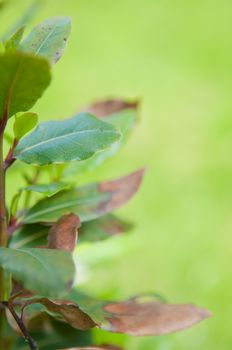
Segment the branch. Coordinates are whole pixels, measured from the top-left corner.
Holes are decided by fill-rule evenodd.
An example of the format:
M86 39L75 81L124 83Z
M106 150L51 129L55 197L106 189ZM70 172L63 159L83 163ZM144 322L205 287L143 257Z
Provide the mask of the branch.
M28 344L31 350L39 350L37 343L35 341L30 335L22 319L18 315L11 304L5 301L1 303L3 307L7 308L13 317L22 333L25 340Z

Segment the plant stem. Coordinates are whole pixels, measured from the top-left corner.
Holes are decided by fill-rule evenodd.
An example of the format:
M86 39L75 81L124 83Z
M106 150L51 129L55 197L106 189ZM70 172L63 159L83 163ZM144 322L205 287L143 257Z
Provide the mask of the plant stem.
M7 110L6 110L2 118L0 125L0 247L6 247L8 238L7 231L7 221L5 199L5 174L3 158L3 136L5 128L7 121ZM0 269L0 301L4 300L5 295L4 284L5 286L4 279L4 273L3 269ZM4 315L4 310L0 308L0 337L1 339L2 327L3 329Z
M6 108L6 110L2 118L0 125L0 247L5 247L7 244L7 215L6 211L5 192L5 173L3 155L3 141L4 131L6 126L8 113ZM0 285L1 287L1 282Z
M5 172L3 166L4 166L3 157L3 138L1 133L0 136L0 245L1 247L5 247L7 243L7 220L5 202Z
M29 346L31 350L39 350L37 343L35 341L30 335L22 319L18 315L11 304L7 302L3 302L2 304L6 307L7 307L17 324Z

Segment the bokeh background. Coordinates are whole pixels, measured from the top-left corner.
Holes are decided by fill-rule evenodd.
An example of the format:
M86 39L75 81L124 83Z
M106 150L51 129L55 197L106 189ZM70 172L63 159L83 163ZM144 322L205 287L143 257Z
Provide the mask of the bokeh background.
M232 233L231 199L232 195L231 133L232 129L232 34L231 19L232 3L228 0L197 0L193 1L177 0L46 0L30 26L50 16L59 15L70 15L73 20L73 31L65 55L53 70L53 83L43 98L34 108L40 115L41 120L65 118L90 101L109 96L138 98L142 101L140 122L125 149L113 159L83 179L77 176L76 182L87 182L91 180L106 179L125 174L141 166L147 165L147 172L141 192L124 208L120 210L121 216L136 222L136 227L131 234L92 245L81 246L77 252L80 288L96 296L116 299L123 298L143 292L158 291L171 302L192 302L212 310L214 317L187 331L172 335L154 338L136 338L108 334L102 331L95 331L96 342L104 340L117 344L123 344L127 350L229 350L232 342L232 307L231 303L232 287ZM0 26L1 31L15 21L30 2L25 0L12 1L1 17ZM17 166L10 171L10 194L20 182Z

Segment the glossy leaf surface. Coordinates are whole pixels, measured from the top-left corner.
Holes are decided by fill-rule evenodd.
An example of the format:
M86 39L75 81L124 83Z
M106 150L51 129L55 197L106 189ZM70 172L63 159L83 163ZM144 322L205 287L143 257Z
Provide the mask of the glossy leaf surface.
M121 109L113 107L114 105L114 101L105 101L95 107L95 103L93 106L87 107L86 106L86 110L91 112L99 118L115 126L119 130L121 134L121 138L107 149L82 162L70 164L70 166L65 170L64 175L67 176L78 173L82 172L91 171L98 166L108 159L112 157L123 147L134 128L137 122L138 118L137 103L133 103L129 104L122 101L115 101L116 104L119 103L121 107ZM106 115L103 113L102 108L104 109L103 104L108 106L109 102L111 106L113 104L112 108L107 107L105 112L110 113Z
M66 120L60 121L51 121L42 123L31 133L21 140L15 150L15 157L29 164L42 165L47 165L53 163L62 163L74 160L83 160L89 158L95 153L108 147L120 138L120 135L114 126L101 121L94 117L86 113L83 113Z
M0 55L0 77L1 75L0 84L0 117L1 119L6 112L8 118L18 112L26 111L30 109L42 95L49 84L51 79L49 65L47 61L41 58L34 57L17 52L7 52L4 54Z
M53 295L61 296L71 287L73 280L75 270L71 254L65 251L57 251L49 249L26 248L22 249L0 248L0 266L7 271L11 273L15 280L21 283L25 288L38 294L55 297Z

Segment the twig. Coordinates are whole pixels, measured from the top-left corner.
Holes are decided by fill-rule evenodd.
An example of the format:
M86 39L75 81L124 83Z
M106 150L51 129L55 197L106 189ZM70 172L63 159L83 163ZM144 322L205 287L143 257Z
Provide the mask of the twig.
M31 350L39 350L38 346L36 342L30 335L24 323L22 318L20 318L16 312L11 304L7 302L0 303L8 309L15 320L18 326L22 333L25 340L28 344Z

